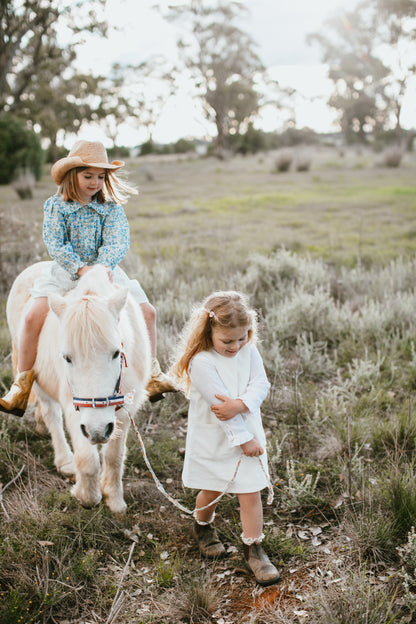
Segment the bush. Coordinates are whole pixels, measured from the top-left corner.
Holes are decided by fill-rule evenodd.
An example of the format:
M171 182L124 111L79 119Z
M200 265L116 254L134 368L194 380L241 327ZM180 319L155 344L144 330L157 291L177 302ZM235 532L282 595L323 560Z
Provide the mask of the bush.
M187 140L182 138L175 142L173 146L173 152L176 153L181 154L189 152L194 152L195 150L195 145L193 141Z
M153 143L150 139L141 145L140 150L140 156L143 156L151 154L155 152L155 148Z
M287 172L290 168L292 164L293 158L292 153L288 150L281 150L278 154L275 159L275 170L278 172Z
M116 146L109 149L107 149L108 158L111 160L115 160L119 159L128 158L130 155L130 148L123 146ZM66 154L65 152L64 157Z
M36 181L34 176L31 171L21 171L13 182L12 185L15 190L20 198L21 199L33 199L33 190L35 186Z
M301 172L309 171L310 170L312 161L310 156L303 154L296 156L295 167L296 171Z
M403 156L403 150L398 146L393 146L386 149L383 154L383 164L388 167L393 168L399 167Z
M247 131L243 134L230 135L229 140L230 146L233 151L244 155L249 153L253 154L270 149L269 135L261 130L254 128L252 124L249 124Z
M31 171L37 180L41 178L43 159L43 152L37 135L31 130L25 127L24 123L19 119L8 114L4 114L0 116L0 184L7 184L11 183L16 174L20 171Z

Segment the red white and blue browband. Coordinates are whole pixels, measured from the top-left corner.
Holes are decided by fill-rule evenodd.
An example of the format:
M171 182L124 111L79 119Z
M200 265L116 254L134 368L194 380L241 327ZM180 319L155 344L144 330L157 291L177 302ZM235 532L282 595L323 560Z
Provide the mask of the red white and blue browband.
M75 408L85 407L88 408L99 408L113 406L120 406L120 407L126 403L126 396L117 394L109 397L103 398L85 398L73 397L73 404Z
M116 408L119 408L126 404L133 404L133 393L128 393L124 395L120 394L121 386L122 371L123 363L127 368L127 363L124 352L121 352L120 357L120 374L114 392L116 393L111 396L102 398L87 398L73 397L73 404L76 410L82 407L89 408L100 408L116 406Z

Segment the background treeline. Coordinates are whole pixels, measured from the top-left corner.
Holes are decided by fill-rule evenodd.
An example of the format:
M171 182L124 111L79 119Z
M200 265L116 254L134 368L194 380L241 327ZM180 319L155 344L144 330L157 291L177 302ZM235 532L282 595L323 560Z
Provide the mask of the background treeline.
M106 37L110 28L104 18L105 0L66 1L4 0L0 7L0 119L4 125L21 123L23 129L33 131L46 153L46 160L55 160L59 155L59 147L68 133L76 133L87 123L99 124L116 147L120 122L147 129L148 139L141 148L143 153L163 150L182 151L192 146L182 141L178 145L161 148L153 145L152 134L168 97L177 92L180 78L186 73L193 81L195 97L215 129L212 149L220 156L227 150L248 153L273 147L300 132L311 138L312 132L296 126L296 90L282 88L268 73L256 51L256 42L241 27L241 18L246 10L244 3L199 0L164 9L154 7L177 29L178 61L157 57L136 59L134 63L112 65L105 76L82 72L77 63L77 54L86 37ZM310 44L320 46L323 61L328 64L333 93L328 104L339 112L340 130L345 142L372 142L378 146L393 142L406 150L414 134L403 129L401 123L402 106L410 81L416 70L416 4L411 0L364 0L353 10L334 13L318 32L309 34ZM18 159L19 169L29 168L38 178L39 162L27 144L35 140L25 135L22 147L13 140L0 142L1 162ZM255 128L256 117L266 107L276 110L276 134L284 134L283 139L267 135ZM2 174L10 180L15 171Z

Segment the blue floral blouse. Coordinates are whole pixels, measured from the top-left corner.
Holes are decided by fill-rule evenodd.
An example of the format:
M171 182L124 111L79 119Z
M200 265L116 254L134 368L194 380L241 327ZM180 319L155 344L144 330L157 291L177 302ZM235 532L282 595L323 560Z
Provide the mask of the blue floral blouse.
M125 257L129 248L130 236L128 220L122 207L111 200L101 204L95 200L85 205L75 202L65 202L61 196L56 194L45 201L44 210L43 237L50 256L75 279L77 270L84 265L103 264L112 269Z

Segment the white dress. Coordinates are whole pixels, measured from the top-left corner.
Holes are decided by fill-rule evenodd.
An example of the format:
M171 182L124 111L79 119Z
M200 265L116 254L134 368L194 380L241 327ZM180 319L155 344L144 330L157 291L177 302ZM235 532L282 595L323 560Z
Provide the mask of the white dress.
M261 422L260 406L267 394L270 385L267 379L261 357L255 345L248 343L232 358L220 355L214 349L198 353L191 362L190 369L191 384L189 398L188 426L184 466L182 476L184 485L189 488L223 491L232 478L242 451L241 444L255 437L266 451L260 457L265 471L268 476L265 432ZM267 486L268 482L257 457L243 456L237 475L228 491L232 493L249 493L259 491ZM209 406L222 402L215 398L215 393L241 399L249 410L226 421L220 421L211 410Z

